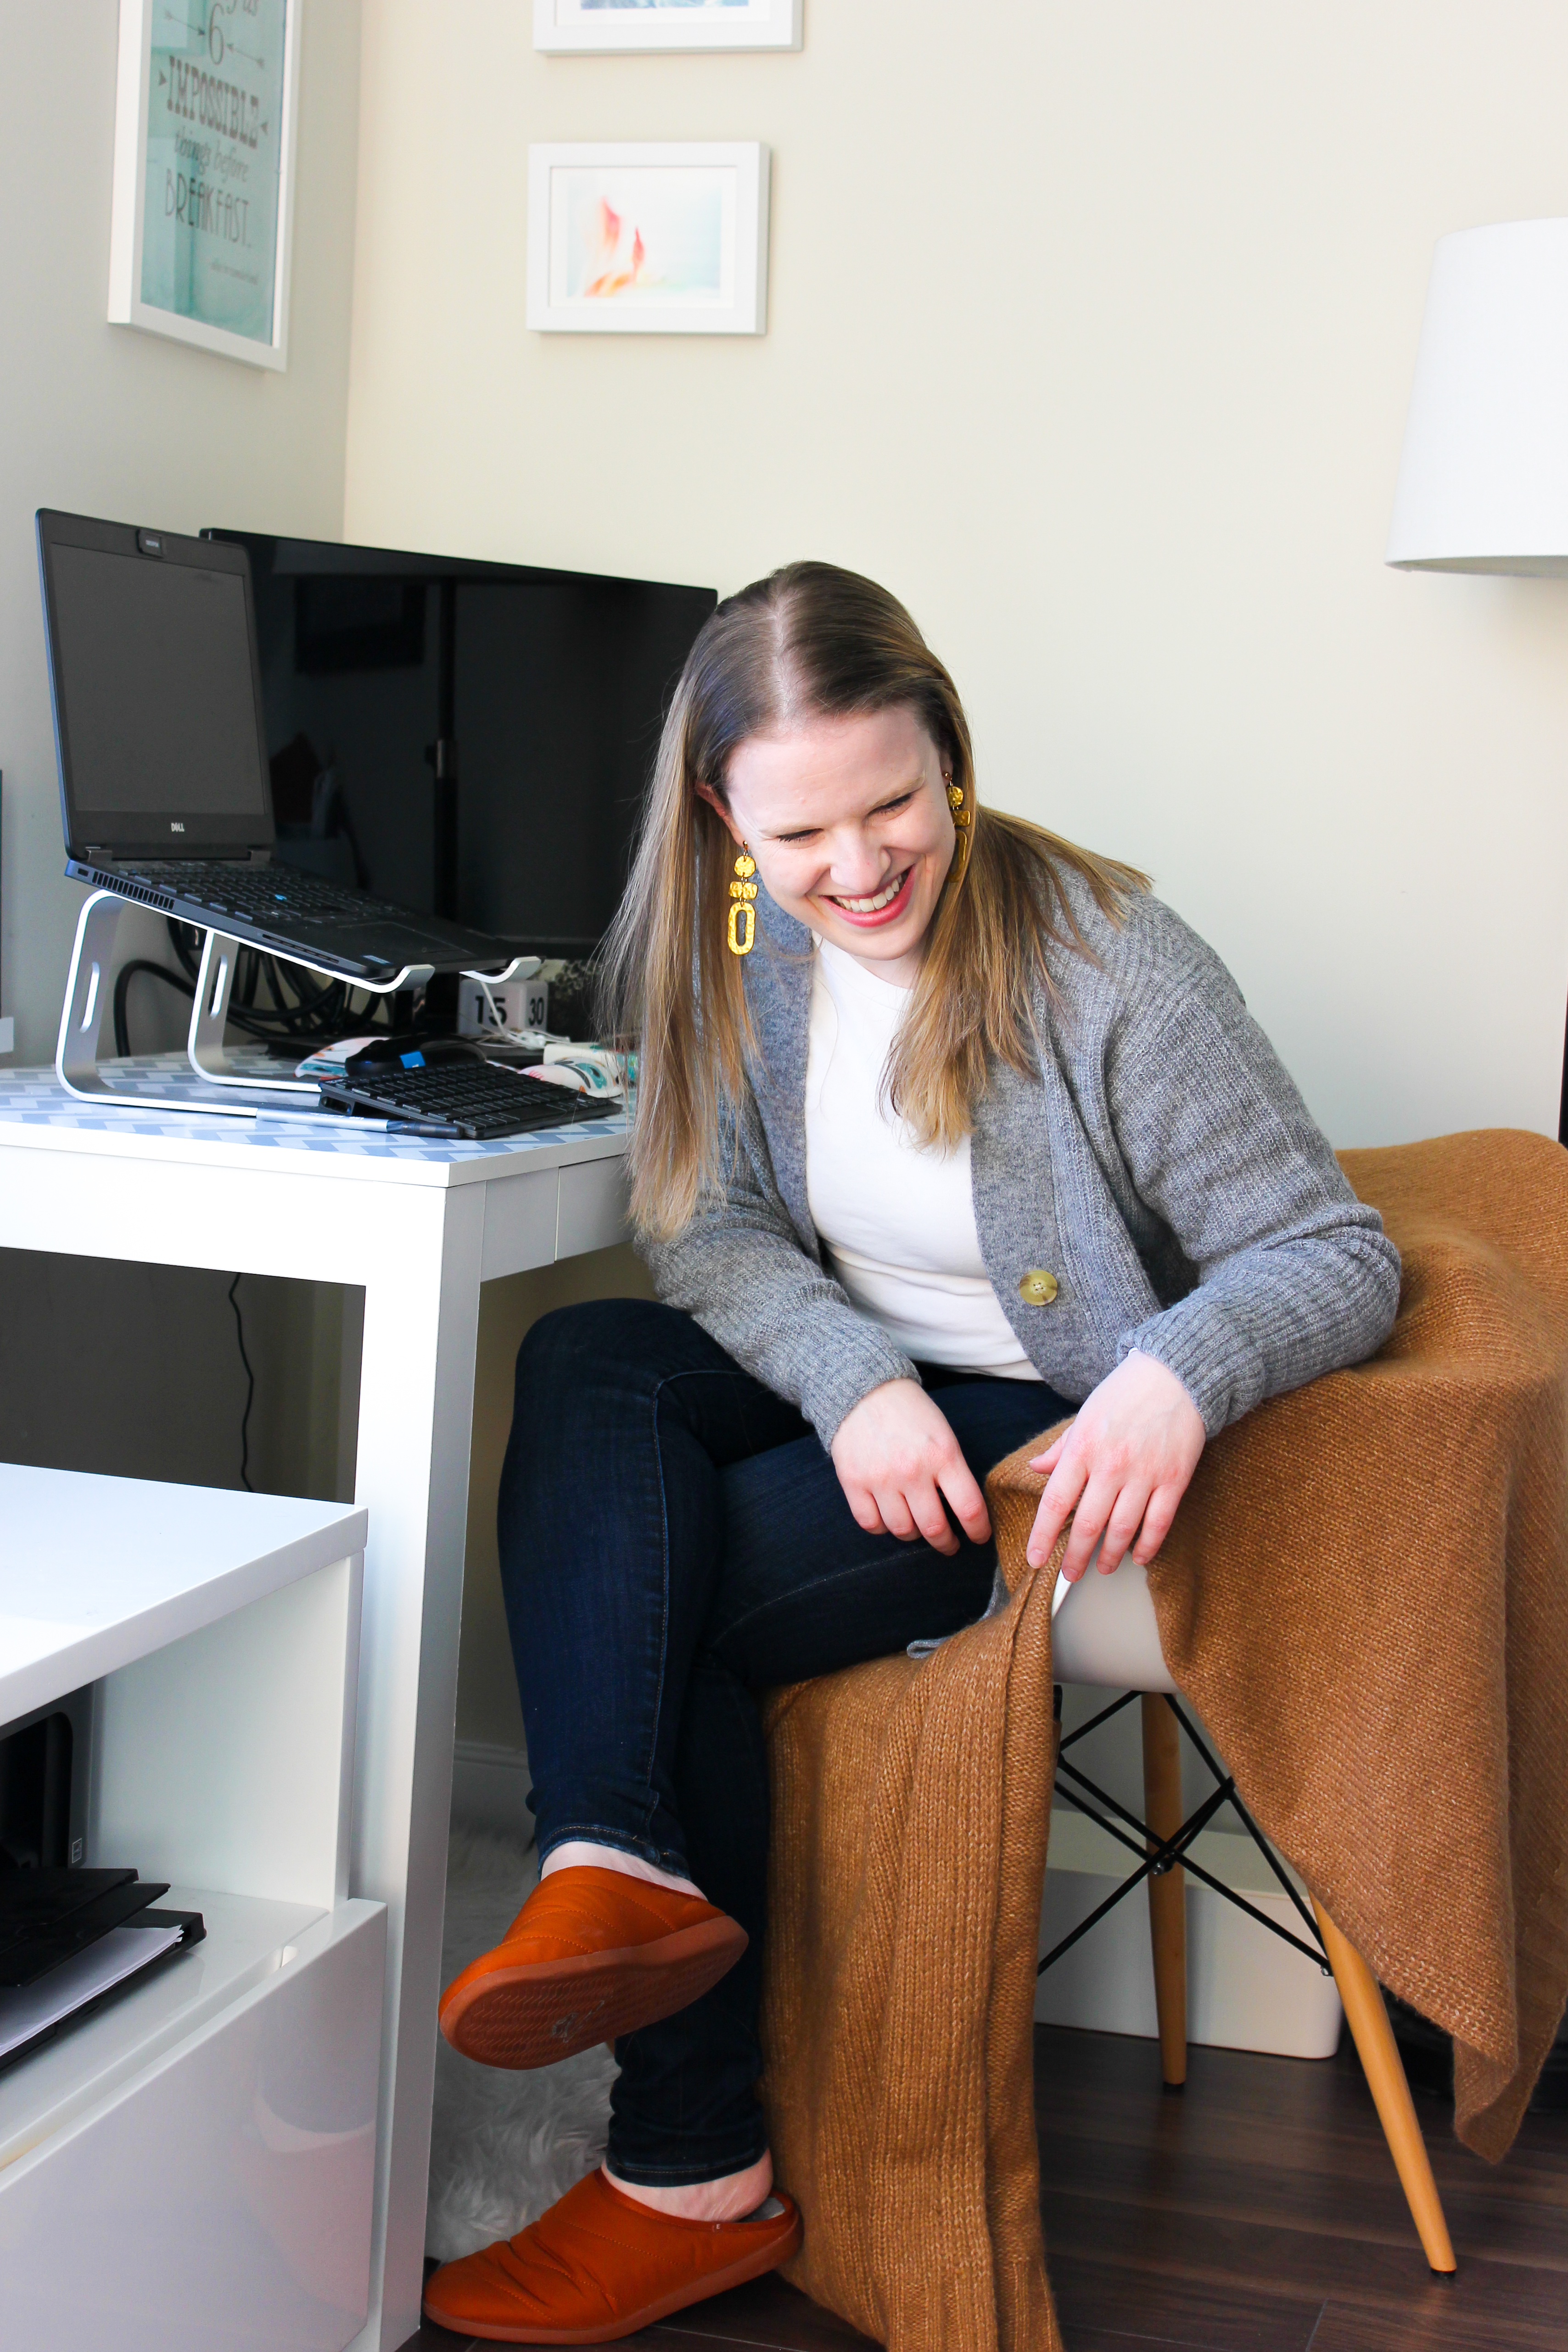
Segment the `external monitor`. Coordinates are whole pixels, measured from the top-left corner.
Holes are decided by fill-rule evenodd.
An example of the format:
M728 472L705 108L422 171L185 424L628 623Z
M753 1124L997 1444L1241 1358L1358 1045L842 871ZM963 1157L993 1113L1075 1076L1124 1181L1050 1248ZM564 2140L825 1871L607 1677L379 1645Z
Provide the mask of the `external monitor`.
M718 600L710 589L214 530L209 538L244 547L249 557L279 857L421 911L447 917L547 954L585 956L599 943L620 898L667 701L693 640Z

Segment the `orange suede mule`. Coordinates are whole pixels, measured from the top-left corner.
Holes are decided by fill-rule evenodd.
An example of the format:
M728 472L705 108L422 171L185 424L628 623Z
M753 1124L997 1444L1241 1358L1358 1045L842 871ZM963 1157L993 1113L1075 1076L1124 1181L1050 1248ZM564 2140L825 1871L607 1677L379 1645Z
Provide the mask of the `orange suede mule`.
M792 2200L775 2191L754 2216L733 2222L700 2222L666 2215L624 2194L600 2170L588 2175L527 2230L434 2272L425 2290L424 2313L434 2322L468 2338L525 2344L594 2345L628 2336L680 2309L770 2271L792 2256L801 2242L800 2216Z
M700 1996L733 1966L750 1940L739 1924L699 1896L683 1895L612 1869L580 1865L552 1873L537 1884L500 1944L470 1963L443 1993L439 2011L440 2029L450 2045L479 2063L511 2069L542 2067L673 2014Z

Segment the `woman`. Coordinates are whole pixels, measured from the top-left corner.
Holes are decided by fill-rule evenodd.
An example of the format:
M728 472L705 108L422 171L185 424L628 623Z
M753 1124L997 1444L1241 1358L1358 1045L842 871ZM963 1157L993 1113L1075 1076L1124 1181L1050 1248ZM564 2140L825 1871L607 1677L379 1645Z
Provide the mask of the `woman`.
M503 1578L533 1777L542 1877L505 1938L447 1988L441 2025L454 2045L491 2064L532 2066L618 2035L607 2161L521 2236L436 2273L426 2308L452 2328L517 2342L605 2341L778 2263L798 2242L799 2217L773 2183L754 2082L768 1802L756 1693L955 1631L987 1609L995 1563L982 1482L994 1463L1077 1407L1071 1428L1037 1459L1047 1478L1028 1549L1041 1562L1070 1519L1062 1573L1154 1557L1208 1437L1267 1398L1372 1352L1394 1321L1400 1266L1375 1213L1360 1204L1222 965L1131 870L977 804L968 729L954 686L900 605L874 583L823 564L798 564L721 604L693 648L668 716L637 862L611 944L622 1032L640 1037L639 1096L630 1153L632 1214L661 1303L604 1301L543 1318L523 1343L500 1511Z

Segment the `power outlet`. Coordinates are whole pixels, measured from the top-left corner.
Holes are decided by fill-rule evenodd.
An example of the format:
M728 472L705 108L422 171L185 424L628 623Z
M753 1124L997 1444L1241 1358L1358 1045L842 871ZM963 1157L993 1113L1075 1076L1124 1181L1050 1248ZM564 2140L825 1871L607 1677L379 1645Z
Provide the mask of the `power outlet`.
M541 977L483 984L465 975L460 983L458 1004L458 1031L462 1035L477 1036L494 1030L545 1029L548 1025L549 983Z

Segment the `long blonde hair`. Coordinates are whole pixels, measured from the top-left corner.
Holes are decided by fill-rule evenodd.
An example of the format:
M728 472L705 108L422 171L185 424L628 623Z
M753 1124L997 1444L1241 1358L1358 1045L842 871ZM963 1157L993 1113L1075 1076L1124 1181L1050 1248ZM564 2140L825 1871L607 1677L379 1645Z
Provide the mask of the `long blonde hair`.
M668 711L628 887L605 944L601 993L605 1032L638 1050L637 1107L629 1150L632 1220L649 1237L671 1237L692 1218L705 1187L723 1183L723 1113L742 1099L754 1040L739 961L724 945L732 836L696 787L704 783L724 801L728 761L741 741L816 719L908 707L928 730L970 814L969 850L957 849L928 934L920 976L900 1026L887 1078L889 1095L921 1142L950 1147L969 1131L992 1056L1032 1076L1039 1052L1030 995L1036 979L1054 993L1047 952L1053 946L1089 953L1062 883L1063 871L1079 876L1112 921L1148 879L1131 867L1082 850L1028 821L976 804L971 733L955 686L901 604L870 580L822 562L789 564L720 604L693 645Z

